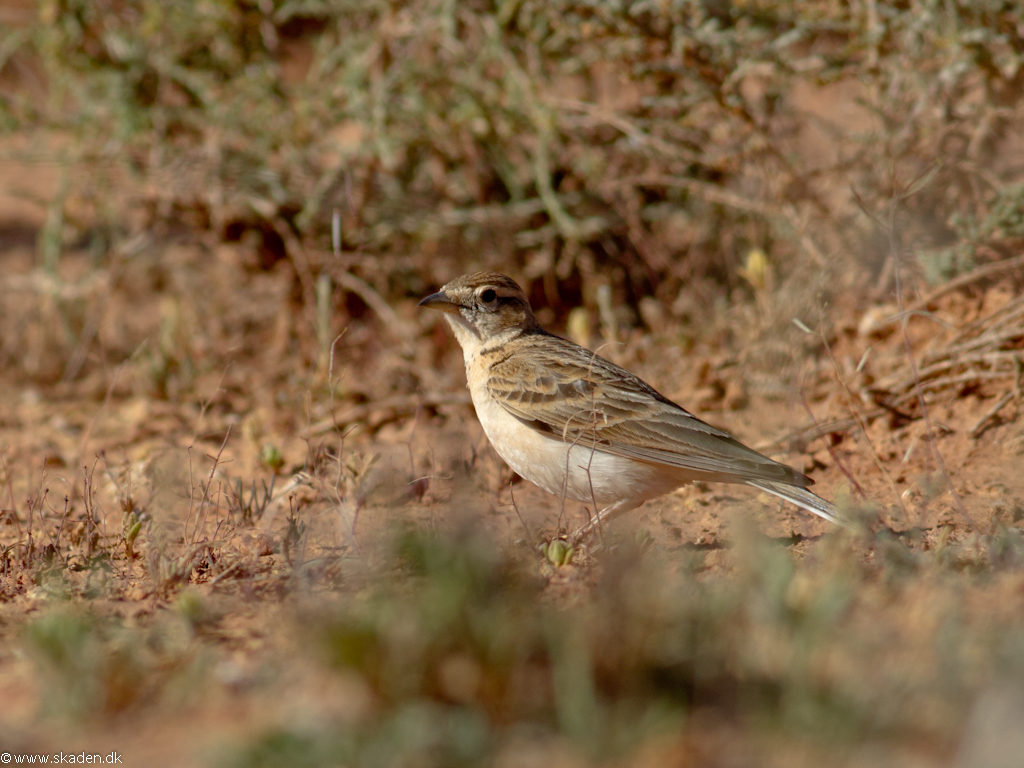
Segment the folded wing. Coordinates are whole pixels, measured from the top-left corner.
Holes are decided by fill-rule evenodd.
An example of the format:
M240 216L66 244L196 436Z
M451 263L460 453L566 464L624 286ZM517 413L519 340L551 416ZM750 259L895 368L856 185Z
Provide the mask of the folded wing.
M551 438L635 460L676 467L697 479L744 483L758 481L803 487L814 483L811 479L746 447L724 431L703 422L624 369L568 341L559 339L560 344L554 348L548 335L543 345L524 347L517 353L491 364L488 385L491 394L517 419Z

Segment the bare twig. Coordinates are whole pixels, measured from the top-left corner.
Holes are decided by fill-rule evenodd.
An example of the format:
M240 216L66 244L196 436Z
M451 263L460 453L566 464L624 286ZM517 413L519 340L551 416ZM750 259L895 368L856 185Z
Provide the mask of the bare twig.
M913 188L918 187L917 183L913 183L901 192L893 196L890 204L887 231L894 275L895 289L899 310L903 318L900 325L905 349L913 378L917 398L930 440L931 451L959 512L968 525L976 531L980 530L967 511L960 496L956 490L945 464L942 454L938 447L934 428L924 394L908 330L908 318L904 304L899 247L896 234L896 214L900 199L912 193Z
M236 562L220 573L209 582L209 586L214 586L240 569L242 564L241 562Z
M987 327L989 333L997 327L1002 327L1024 316L1024 295L1010 301L995 311L976 320L962 327L957 337L953 339L952 344L966 339L974 337L978 332Z
M519 509L514 496L514 487L512 483L510 483L510 494L513 507L526 534L528 543L535 544L536 540L533 536L528 526Z
M966 373L927 380L921 382L921 392L936 392L956 386L974 384L984 381L1000 380L1016 376L1015 372L1010 371L1000 372L978 371L972 371ZM895 397L878 401L887 411L891 412L903 405L914 400L919 393L916 387ZM883 393L876 392L876 396Z
M946 295L978 282L1006 273L1024 268L1024 255L987 264L955 278L930 293L909 307L907 311L914 311L926 308L940 298Z
M332 271L331 276L341 287L358 296L379 318L388 334L396 341L401 344L404 352L412 352L411 341L414 336L413 330L408 323L401 319L371 286L363 280L347 271L341 270Z
M629 120L616 112L602 108L598 105L570 98L548 97L547 101L551 106L584 114L586 122L594 126L608 125L616 129L636 143L650 148L658 153L667 157L711 165L715 164L715 159L698 153L683 146L666 141L644 131ZM559 122L568 122L564 117Z
M999 363L1017 361L1022 353L1016 352L984 352L973 355L951 354L948 359L932 363L918 370L918 379L922 382L940 378L936 374L943 373L955 368L967 368L974 364L981 364L988 363L991 367L988 373L1005 373L995 368ZM876 390L894 392L903 392L913 387L915 383L914 376L904 376L899 379L879 382L872 387ZM1015 370L1006 371L1005 375L1015 375ZM985 371L978 371L979 375Z
M613 182L615 186L653 186L685 189L693 194L710 202L766 217L776 217L780 214L777 209L765 204L745 198L735 193L730 192L712 184L688 178L653 174L619 178Z
M849 388L834 355L824 331L824 319L819 317L819 330L818 335L822 342L836 377L846 394L848 403L855 422L859 428L876 466L886 479L894 498L906 515L906 510L895 484L874 447L867 430L867 422L860 410L852 405L858 401ZM868 499L860 485L848 470L839 461L828 441L824 441L833 460L863 499ZM810 417L814 419L813 413L801 393L804 406Z
M187 526L192 513L192 508L191 504L184 524L183 535L183 540L195 545L195 538L198 534L200 530L199 516L203 512L209 496L209 492L212 485L213 478L220 463L222 454L230 435L233 425L229 424L221 445L215 457L213 457L213 464L206 483L203 488L203 495L200 502L199 508L196 512L196 527L190 540L187 534Z
M834 464L839 468L841 472L847 479L862 499L867 499L867 496L860 484L839 458L832 445L829 441L823 441L827 451ZM801 391L801 402L812 423L817 421L803 391ZM884 468L876 454L869 440L868 444L880 470L885 472ZM861 423L858 414L857 422L864 433L867 438L863 423ZM896 495L898 499L898 493Z
M317 328L316 313L316 292L315 281L307 252L287 221L275 216L271 220L275 230L282 239L287 252L291 257L291 262L301 285L303 297L303 313L312 333L316 335Z
M968 434L975 439L979 437L983 431L989 420L994 418L1013 398L1015 393L1012 391L1005 393L978 421Z

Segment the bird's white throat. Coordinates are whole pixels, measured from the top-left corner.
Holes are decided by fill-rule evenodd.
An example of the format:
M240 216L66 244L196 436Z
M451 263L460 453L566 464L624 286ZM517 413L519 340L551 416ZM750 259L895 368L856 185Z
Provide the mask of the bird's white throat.
M495 335L484 337L474 325L460 314L454 313L446 313L445 317L463 351L465 364L468 369L485 347L491 347L509 342L521 333L521 328L515 327L506 329Z

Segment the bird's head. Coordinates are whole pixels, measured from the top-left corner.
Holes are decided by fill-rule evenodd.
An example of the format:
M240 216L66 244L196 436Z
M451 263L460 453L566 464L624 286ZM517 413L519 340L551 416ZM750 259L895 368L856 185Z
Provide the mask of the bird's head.
M418 305L442 311L453 328L461 345L468 350L467 344L474 347L489 340L536 328L538 324L525 294L518 284L510 278L494 272L479 272L459 277L449 282L439 291L424 298Z

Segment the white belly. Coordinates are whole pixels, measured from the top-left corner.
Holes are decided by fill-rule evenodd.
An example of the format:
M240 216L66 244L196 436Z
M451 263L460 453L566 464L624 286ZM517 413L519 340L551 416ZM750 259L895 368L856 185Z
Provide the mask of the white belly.
M477 416L492 446L516 473L552 494L595 505L598 511L622 501L622 511L680 487L685 481L668 467L631 460L578 445L572 445L541 433L518 420L499 404L488 400L484 386L470 387Z

